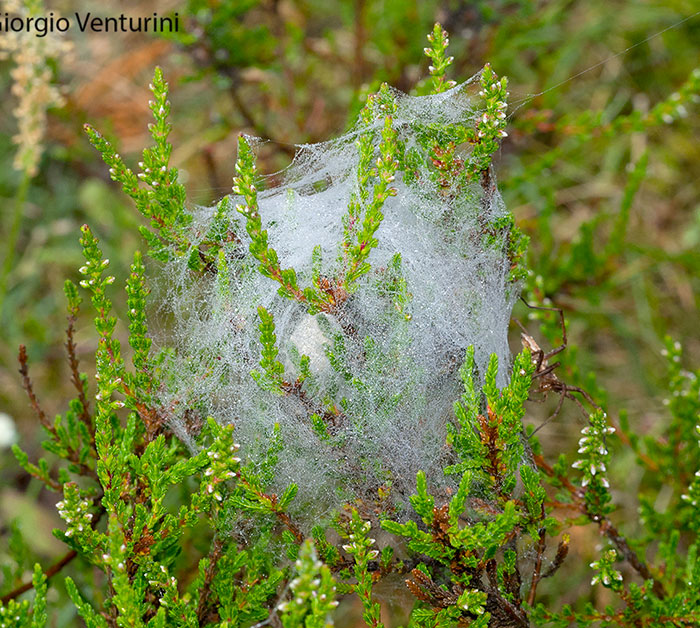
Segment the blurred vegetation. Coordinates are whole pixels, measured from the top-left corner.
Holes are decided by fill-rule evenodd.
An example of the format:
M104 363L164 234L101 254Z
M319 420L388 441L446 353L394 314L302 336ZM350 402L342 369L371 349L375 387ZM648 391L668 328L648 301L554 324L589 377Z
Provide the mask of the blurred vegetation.
M35 453L40 437L17 376L17 345L25 344L46 412L58 412L68 398L69 373L61 346L66 325L62 285L66 276L75 279L82 259L77 240L80 225L87 221L100 238L115 275L124 277L139 242L137 214L110 177L82 131L88 120L115 140L127 160L147 143L148 85L154 64L162 65L175 91L172 165L179 168L192 203L211 204L230 190L239 131L267 138L258 166L273 173L289 163L296 144L330 139L348 126L369 93L385 81L407 92L417 89L428 64L421 50L425 34L438 19L451 34L452 78L463 81L488 62L510 82L509 136L496 160L500 188L519 225L531 238L527 264L532 271L523 294L531 303L553 303L565 310L569 343L559 376L594 393L615 418L623 411L639 432L659 432L664 422L662 340L667 333L683 344L689 365L699 363L700 253L700 124L691 94L681 92L699 61L700 19L695 0L625 2L594 0L493 1L247 0L171 0L167 3L101 3L104 15L179 12L184 29L175 36L95 34L74 37L72 55L48 61L52 83L62 88L63 105L50 109L38 173L27 178L13 167L17 121L10 113L17 100L11 93L13 57L0 60L0 83L7 111L0 121L0 231L12 234L16 205L22 210L13 252L2 237L0 260L10 260L0 313L0 411L13 417L26 449ZM55 524L54 499L26 479L9 452L0 449L0 544L15 536L12 519L21 519L26 537L50 539L25 550L46 561L55 557L55 544L48 532ZM568 402L558 417L541 431L544 450L557 453L578 437L580 411ZM544 348L560 345L562 332L556 319L543 317L543 326L527 326ZM88 315L75 325L79 352L93 352ZM84 0L51 3L50 8L64 14L96 9ZM528 407L535 424L550 415L557 399ZM627 473L634 458L630 449L614 459L618 472ZM623 494L615 496L633 522L636 506ZM653 475L629 478L630 498L639 482L655 483ZM590 556L564 566L580 577ZM574 600L579 592L560 588L550 595ZM519 305L514 314L524 322L529 310Z

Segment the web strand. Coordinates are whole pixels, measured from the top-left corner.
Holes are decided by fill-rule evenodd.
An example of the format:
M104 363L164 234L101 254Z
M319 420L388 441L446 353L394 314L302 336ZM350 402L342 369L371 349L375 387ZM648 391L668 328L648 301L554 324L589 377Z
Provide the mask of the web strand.
M536 93L528 94L520 99L510 103L513 108L508 117L512 118L517 111L535 98L543 95L555 90L600 67L615 59L625 55L632 50L658 37L667 32L676 28L700 15L700 10L692 14L659 31L632 45L598 62L544 90Z

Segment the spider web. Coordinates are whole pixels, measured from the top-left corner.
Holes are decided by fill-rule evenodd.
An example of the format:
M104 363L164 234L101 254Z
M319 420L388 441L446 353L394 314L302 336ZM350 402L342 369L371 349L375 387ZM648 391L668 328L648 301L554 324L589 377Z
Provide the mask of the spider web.
M165 302L174 319L172 335L159 340L169 350L162 404L170 410L169 422L180 437L191 444L197 417L213 416L223 423L234 422L245 454L261 471L276 429L285 446L275 453L277 464L269 476L273 489L280 491L292 481L300 487L292 508L308 528L347 500L376 500L378 487L390 487L392 506L405 511L418 470L424 470L439 492L452 485L441 471L450 454L445 445L446 422L453 417L453 404L462 391L458 372L468 346L474 346L478 373L483 374L491 353L500 357L499 386L506 383L510 356L507 338L511 309L520 289L508 279L510 267L504 237L485 240L484 229L508 213L496 188L487 193L479 184L470 184L456 195L447 194L431 176L429 159L421 161L408 178L397 172L397 195L385 202L383 221L376 235L379 243L368 258L372 267L336 314L309 314L304 305L278 295L278 283L261 275L250 253L243 218L234 208L242 199L233 197L227 206L229 227L241 241L226 250L227 276L203 277L189 272L186 257L170 262L163 273L169 283ZM320 276L334 278L338 273L344 217L353 194L357 194L358 136L374 129L359 124L342 137L325 143L299 146L291 167L267 180L268 188L259 193L259 213L283 268L295 268L301 286L311 285L313 248L321 247ZM481 113L477 75L440 95L412 97L393 90L396 109L392 123L405 150L425 154L419 135L429 125L472 124ZM311 373L298 394L283 394L260 386L250 375L260 369L259 306L263 305L274 317L280 361L285 365L285 380L294 383L301 374L300 356L308 355ZM193 247L197 247L213 222L216 208L194 209ZM312 413L328 419L328 413L338 413L323 437L313 429ZM379 132L373 142L378 156Z

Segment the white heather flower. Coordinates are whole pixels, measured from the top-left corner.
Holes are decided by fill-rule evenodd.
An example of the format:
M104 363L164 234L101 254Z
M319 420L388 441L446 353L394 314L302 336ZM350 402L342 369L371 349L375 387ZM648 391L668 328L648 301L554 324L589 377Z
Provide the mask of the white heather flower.
M17 441L18 435L16 430L14 421L10 415L0 412L0 450L7 448L14 444Z

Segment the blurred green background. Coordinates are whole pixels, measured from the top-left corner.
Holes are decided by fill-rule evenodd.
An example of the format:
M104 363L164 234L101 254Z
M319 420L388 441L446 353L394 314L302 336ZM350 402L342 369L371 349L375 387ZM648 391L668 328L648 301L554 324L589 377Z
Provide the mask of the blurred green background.
M76 279L81 260L78 227L87 221L100 239L118 282L123 282L135 248L145 249L136 230L141 220L85 138L81 125L88 121L116 143L128 163L136 164L147 139L149 83L155 64L162 66L171 85L173 164L179 168L192 204L210 205L229 191L239 131L267 138L259 168L272 173L290 162L295 144L325 140L340 134L352 120L367 93L384 81L409 93L427 73L426 36L436 19L451 33L452 79L466 80L488 62L510 81L510 134L496 160L496 171L505 202L531 240L528 263L534 274L523 292L532 302L548 299L565 310L569 340L559 377L588 388L615 418L625 409L639 433L653 432L664 421L662 339L668 333L683 343L689 365L700 363L700 150L697 96L680 90L700 61L700 14L683 21L699 9L696 0L581 1L289 0L175 0L130 2L53 2L44 7L29 1L30 9L70 14L76 11L113 15L180 14L181 32L172 35L69 33L72 49L46 61L47 79L61 91L63 102L49 109L36 175L26 176L12 165L18 148L12 141L27 110L12 114L21 99L17 76L18 49L0 59L0 83L4 114L0 119L0 258L4 263L0 330L0 411L10 417L26 450L37 454L41 436L24 395L17 369L17 345L27 344L35 387L48 414L61 412L72 395L63 345L66 323L62 285L65 278ZM54 498L30 484L0 440L0 548L6 544L12 519L19 518L25 534L39 540L32 550L45 562L59 551L49 536L55 522ZM578 407L567 402L558 418L539 432L548 455L570 450L582 423ZM622 449L615 463L626 482L616 496L633 530L636 507L631 498L644 478L631 471L633 457ZM80 354L89 357L96 345L88 313L76 326ZM558 326L527 327L544 349L560 344ZM537 425L552 412L556 398L529 406L531 421ZM579 591L559 585L550 594L573 599ZM569 561L573 578L586 571L583 561ZM598 540L593 532L572 547L591 547ZM518 304L514 315L526 323L527 309ZM123 297L114 292L117 312L124 313ZM519 350L518 330L513 325L513 350Z

